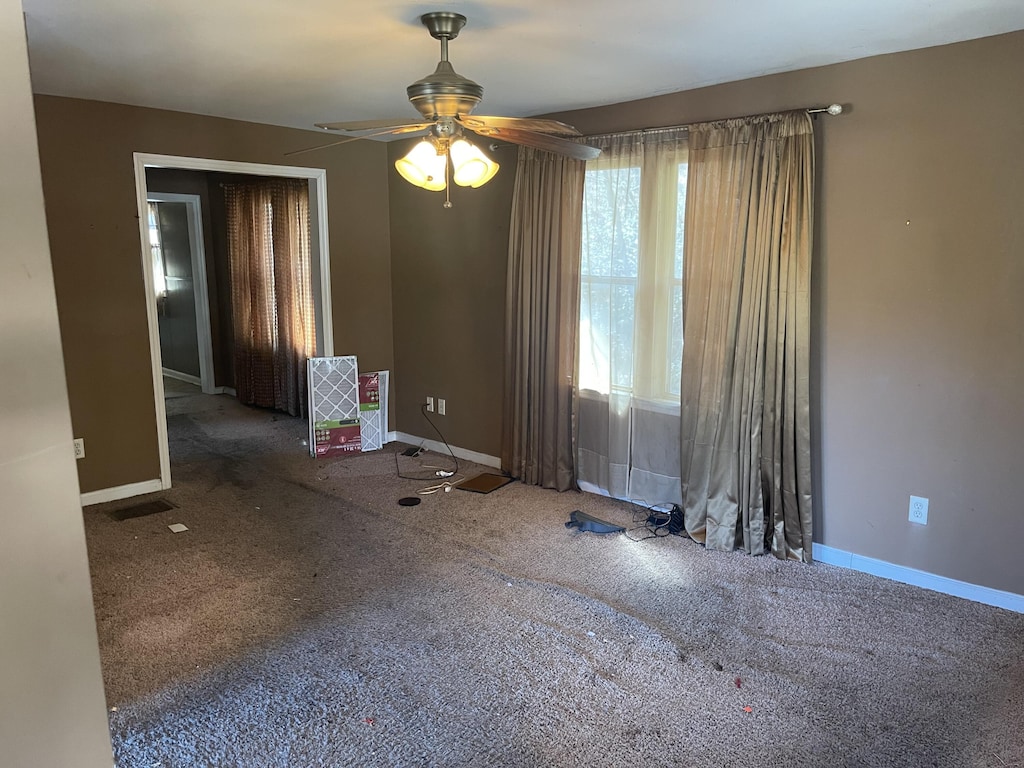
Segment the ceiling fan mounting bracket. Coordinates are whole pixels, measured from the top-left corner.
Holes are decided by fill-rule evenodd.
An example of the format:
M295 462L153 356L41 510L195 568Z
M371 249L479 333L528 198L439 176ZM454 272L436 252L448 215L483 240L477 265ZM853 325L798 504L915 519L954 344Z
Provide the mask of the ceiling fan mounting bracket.
M421 15L421 21L427 28L432 37L439 40L448 40L455 39L467 21L466 17L458 13L443 11L437 11Z

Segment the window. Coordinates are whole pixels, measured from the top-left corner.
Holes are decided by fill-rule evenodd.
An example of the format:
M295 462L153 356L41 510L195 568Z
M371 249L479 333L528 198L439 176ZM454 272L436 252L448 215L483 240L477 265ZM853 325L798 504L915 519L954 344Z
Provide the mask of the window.
M683 220L687 177L685 131L671 129L598 138L603 154L587 165L584 188L581 258L580 345L578 363L580 397L577 425L577 477L581 488L621 498L643 499L649 502L681 501L679 412L682 347Z
M148 203L148 214L147 218L154 284L154 290L158 300L166 297L167 293L166 280L166 273L162 249L162 239L160 234L158 204L152 201Z
M675 135L663 137L653 133L614 138L601 157L587 165L584 194L581 273L579 388L606 395L613 391L648 401L679 402L682 355L682 274L683 228L687 172L685 144Z

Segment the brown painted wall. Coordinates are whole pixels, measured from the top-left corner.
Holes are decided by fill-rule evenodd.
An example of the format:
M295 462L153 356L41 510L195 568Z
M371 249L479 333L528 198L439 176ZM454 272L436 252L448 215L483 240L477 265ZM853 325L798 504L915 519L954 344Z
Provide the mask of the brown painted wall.
M813 348L817 497L816 540L831 547L984 586L1024 594L1024 568L1017 549L1024 538L1024 506L1017 485L1024 448L1024 332L1019 306L1024 290L1024 153L1024 101L1016 96L1024 66L1024 32L778 75L557 116L589 133L667 125L838 102L848 105L845 115L817 120L819 177L818 239L815 259ZM391 210L395 289L396 360L402 375L400 397L399 428L425 435L410 422L420 397L464 381L485 386L463 403L452 397L452 410L470 423L451 428L453 443L495 455L502 393L498 376L503 318L504 230L497 226L510 209L506 185L476 191L494 210L473 210L470 222L439 209L438 196L392 184ZM930 497L929 525L917 527L907 521L909 495ZM508 186L514 163L506 162L499 179Z
M389 153L393 295L395 339L397 430L436 440L437 435L423 417L420 406L428 395L446 399L447 415L431 417L450 444L490 455L500 454L505 289L510 206L517 157L515 148L508 146L489 153L501 166L497 176L485 186L474 190L451 185L452 209L443 209L444 193L428 192L401 180L392 163L408 151L413 141L392 142Z
M85 492L158 478L159 468L135 196L133 151L279 165L302 165L327 168L335 348L337 354L358 354L363 369L393 369L387 175L381 172L388 150L380 143L360 142L305 155L285 157L284 152L321 143L324 137L315 133L188 114L37 95L35 103L50 240L74 433L86 439L86 458L78 462L81 491Z

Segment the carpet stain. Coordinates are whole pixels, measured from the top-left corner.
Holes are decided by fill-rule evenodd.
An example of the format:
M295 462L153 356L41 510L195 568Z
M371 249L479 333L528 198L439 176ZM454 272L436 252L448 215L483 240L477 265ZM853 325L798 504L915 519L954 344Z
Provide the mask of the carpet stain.
M114 510L109 511L108 514L112 519L119 521L142 517L170 510L177 507L165 499L157 499Z

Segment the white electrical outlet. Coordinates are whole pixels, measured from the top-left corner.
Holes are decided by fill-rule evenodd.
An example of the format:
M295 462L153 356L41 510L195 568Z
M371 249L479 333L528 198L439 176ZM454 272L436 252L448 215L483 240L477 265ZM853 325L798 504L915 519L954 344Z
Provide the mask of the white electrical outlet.
M437 411L439 415L446 415L446 403L444 399L438 397L437 404Z
M928 510L929 502L928 498L914 496L910 496L909 511L909 522L926 525L928 518Z
M76 460L85 458L84 438L75 438L74 441L74 453Z
M426 409L429 413L434 411L434 398L431 396L426 396Z

